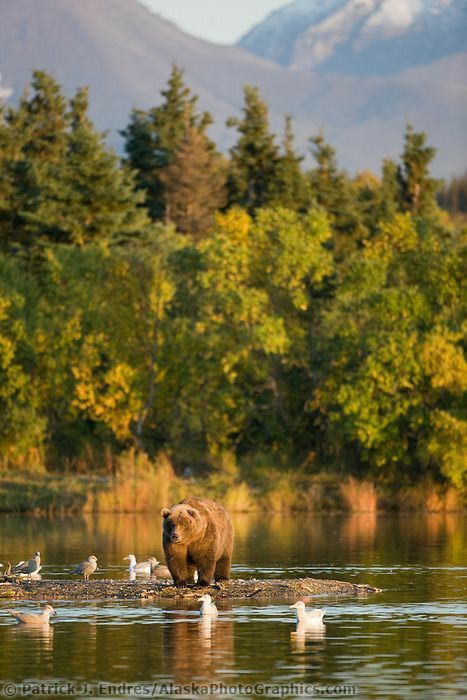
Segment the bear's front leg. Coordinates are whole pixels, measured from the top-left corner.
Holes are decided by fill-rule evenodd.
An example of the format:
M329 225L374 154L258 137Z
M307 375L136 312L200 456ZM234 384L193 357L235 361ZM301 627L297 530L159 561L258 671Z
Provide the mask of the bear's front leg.
M210 560L204 561L202 565L198 567L198 578L197 585L201 587L202 586L209 586L214 579L215 567L215 560Z
M166 562L176 587L182 587L194 582L193 575L190 571L187 548L180 545L169 543L164 547L166 558Z

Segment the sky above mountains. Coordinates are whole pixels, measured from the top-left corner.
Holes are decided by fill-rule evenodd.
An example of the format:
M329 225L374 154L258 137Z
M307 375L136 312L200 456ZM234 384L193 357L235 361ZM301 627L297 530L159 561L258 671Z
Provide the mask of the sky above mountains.
M165 18L174 22L180 27L192 35L218 43L233 44L254 25L262 20L270 12L287 4L287 0L236 0L232 2L227 0L176 0L139 0L145 5Z

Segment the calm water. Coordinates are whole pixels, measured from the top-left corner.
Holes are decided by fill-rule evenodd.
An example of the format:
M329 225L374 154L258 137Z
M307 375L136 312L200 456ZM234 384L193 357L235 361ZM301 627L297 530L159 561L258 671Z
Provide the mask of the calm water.
M460 515L367 516L272 516L266 523L260 516L235 516L236 540L233 577L299 577L307 575L368 583L384 589L383 593L365 597L322 596L308 604L326 608L325 629L304 637L297 636L289 601L236 600L219 602L219 619L211 624L198 621L196 600L149 602L55 602L59 615L50 630L31 631L19 628L7 613L13 608L37 610L37 603L0 601L0 681L65 681L86 683L147 684L145 692L150 692L153 683L247 685L262 683L320 686L355 686L357 698L440 698L467 697L467 518ZM69 520L0 516L0 561L26 559L38 548L43 554L43 577L66 577L66 569L93 552L99 558L99 577L128 577L122 557L134 552L139 560L154 553L162 559L159 516L103 516ZM332 697L346 696L338 688ZM120 696L129 694L128 689L119 689Z

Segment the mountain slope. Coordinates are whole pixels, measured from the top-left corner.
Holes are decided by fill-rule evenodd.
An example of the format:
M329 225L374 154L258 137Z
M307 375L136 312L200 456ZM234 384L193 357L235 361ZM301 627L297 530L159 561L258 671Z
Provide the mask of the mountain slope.
M463 0L297 0L272 14L240 40L239 45L259 55L291 68L363 76L389 75L467 50L467 3Z
M225 127L225 119L236 114L242 105L242 85L257 84L270 106L272 127L280 132L285 112L293 115L298 145L305 151L307 139L324 125L327 138L337 147L340 163L349 169L364 168L378 169L382 158L387 155L396 156L400 151L405 118L412 119L417 129L428 130L431 142L440 150L435 167L437 174L448 175L465 169L465 117L467 113L466 59L458 55L382 78L313 73L305 70L290 70L236 47L218 46L189 36L133 0L0 0L0 68L4 88L13 88L12 101L17 99L35 67L51 70L70 95L80 85L88 84L91 88L91 115L101 129L111 129L109 139L115 147L122 148L117 131L126 125L132 106L146 108L160 102L159 90L164 87L173 61L186 70L187 82L200 97L200 106L212 112L216 122L211 134L226 148L236 135Z

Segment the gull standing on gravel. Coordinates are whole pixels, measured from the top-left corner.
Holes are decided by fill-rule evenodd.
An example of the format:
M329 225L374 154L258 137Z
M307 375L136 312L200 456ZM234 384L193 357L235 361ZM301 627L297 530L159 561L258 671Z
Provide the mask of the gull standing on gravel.
M199 612L200 616L204 616L217 617L218 615L218 610L210 595L205 593L199 600L202 604Z
M148 560L141 562L137 563L136 558L134 554L130 554L123 559L129 561L129 569L130 573L137 573L150 575L151 572L152 560L157 561L154 557L150 557Z
M303 601L298 601L289 607L292 609L296 609L297 624L301 626L310 627L322 625L324 623L322 621L326 611L321 609L314 609L310 611L306 611L305 604Z
M70 574L83 575L85 580L89 579L89 576L95 572L97 568L97 559L95 555L90 555L87 560L83 561L72 570Z
M18 564L13 567L11 573L15 575L32 577L33 575L37 575L42 568L41 563L41 556L39 551L37 551L32 559L26 562L22 561L18 562Z
M154 557L154 561L151 567L151 575L159 579L168 580L172 580L172 576L167 566L162 564Z
M9 611L11 615L15 617L21 624L38 626L41 625L49 625L49 620L51 615L57 615L54 609L50 604L46 604L43 608L41 613L37 614L29 613L24 613L17 611L13 610Z

